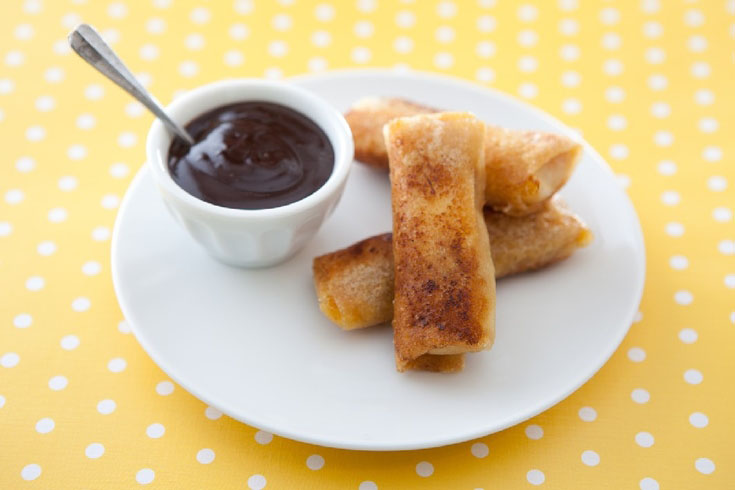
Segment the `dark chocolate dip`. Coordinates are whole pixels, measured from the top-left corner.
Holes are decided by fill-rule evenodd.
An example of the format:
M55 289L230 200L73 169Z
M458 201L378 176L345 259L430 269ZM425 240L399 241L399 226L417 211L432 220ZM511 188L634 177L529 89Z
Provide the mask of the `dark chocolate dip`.
M334 150L325 132L310 119L290 108L270 102L252 101L226 105L199 115L187 124L186 128L196 143L191 147L178 137L174 139L169 150L168 165L171 176L178 185L194 196L207 202L224 207L244 209L262 209L278 207L297 201L313 193L328 180L334 165Z

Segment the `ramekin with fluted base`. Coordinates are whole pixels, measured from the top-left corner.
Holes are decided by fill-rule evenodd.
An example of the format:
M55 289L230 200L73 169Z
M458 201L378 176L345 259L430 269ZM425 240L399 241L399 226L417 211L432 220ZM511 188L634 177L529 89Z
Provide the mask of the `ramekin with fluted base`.
M264 267L277 264L292 256L314 236L323 222L335 208L343 191L353 158L354 148L351 131L343 116L328 103L309 91L285 83L255 79L235 79L217 82L194 89L179 97L166 108L167 114L183 126L195 117L212 109L231 103L250 101L265 101L281 104L301 113L316 123L326 134L334 149L334 166L330 176L324 185L308 196L296 202L275 208L254 210L233 209L208 203L188 193L173 181L168 169L168 154L173 135L159 120L154 121L147 136L147 162L166 205L172 215L211 256L226 264L242 267Z

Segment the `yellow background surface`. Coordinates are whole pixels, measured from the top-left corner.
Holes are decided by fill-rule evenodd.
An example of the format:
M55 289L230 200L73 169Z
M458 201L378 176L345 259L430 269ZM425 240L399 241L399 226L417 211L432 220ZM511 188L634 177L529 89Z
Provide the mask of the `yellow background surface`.
M520 488L735 489L735 354L735 220L735 89L735 2L731 1L415 1L360 0L190 1L3 0L0 9L0 488L89 489L155 488L472 489ZM385 453L334 450L276 438L221 415L170 382L140 348L123 320L110 283L109 238L119 200L144 158L144 138L152 117L76 57L67 48L65 34L82 19L97 26L134 71L164 103L178 91L225 77L284 77L305 72L359 66L411 68L452 74L523 97L578 129L607 158L637 207L647 247L647 281L639 315L619 350L593 379L563 402L526 423L478 440L431 450Z

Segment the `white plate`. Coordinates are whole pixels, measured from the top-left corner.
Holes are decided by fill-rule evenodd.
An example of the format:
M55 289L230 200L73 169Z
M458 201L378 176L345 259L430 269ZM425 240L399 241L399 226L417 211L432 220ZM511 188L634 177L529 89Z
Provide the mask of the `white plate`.
M370 450L418 449L460 442L495 432L534 416L571 394L599 369L622 341L637 309L644 280L644 251L639 222L628 198L601 157L585 143L583 160L562 193L570 206L590 225L595 235L594 243L568 260L540 272L501 280L498 285L496 343L491 351L468 356L465 371L454 375L395 371L391 327L379 327L343 333L319 312L312 283L311 258L392 228L388 177L355 163L340 205L310 245L287 263L266 270L239 270L216 263L182 231L167 213L145 168L139 172L125 196L115 227L112 246L112 273L118 299L135 335L152 359L174 380L198 398L238 420L285 437L326 446ZM549 116L506 95L459 80L425 74L372 71L347 71L296 78L293 82L314 91L342 110L359 97L375 94L399 95L440 107L472 111L486 121L516 128L533 128L575 135L568 128Z

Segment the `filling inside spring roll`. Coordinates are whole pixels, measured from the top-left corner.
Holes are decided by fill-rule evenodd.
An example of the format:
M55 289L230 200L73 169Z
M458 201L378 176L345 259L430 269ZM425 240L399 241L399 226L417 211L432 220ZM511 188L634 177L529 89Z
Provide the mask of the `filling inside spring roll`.
M327 317L341 328L349 330L373 326L390 322L393 316L394 280L394 264L392 250L392 235L388 233L368 238L346 248L317 257L313 261L314 282L320 309ZM556 197L546 203L540 212L520 217L512 217L486 208L484 213L496 278L538 269L569 257L575 250L588 244L592 238L592 234L582 221L565 207L560 198Z
M389 157L393 218L394 296L393 330L397 370L404 371L423 354L445 355L479 351L490 347L494 339L495 283L487 231L482 216L485 182L483 155L484 124L472 115L465 113L440 113L395 119L383 127Z
M569 179L581 152L581 146L566 136L536 131L516 130L487 125L485 131L486 203L495 209L513 215L522 215L534 212ZM382 127L394 118L437 112L437 109L417 104L401 98L371 97L358 100L345 115L353 133L356 159L377 168L388 169L388 154L382 137Z
M486 204L496 210L510 215L519 216L538 211L548 199L564 185L571 175L581 152L581 146L570 139L556 134L525 130L516 130L488 126L485 137L485 161L487 172Z

